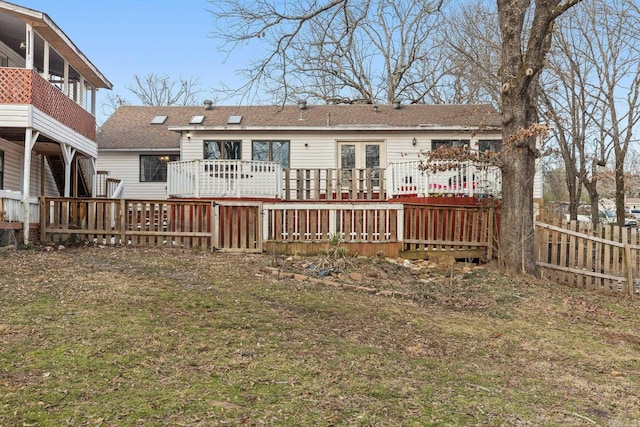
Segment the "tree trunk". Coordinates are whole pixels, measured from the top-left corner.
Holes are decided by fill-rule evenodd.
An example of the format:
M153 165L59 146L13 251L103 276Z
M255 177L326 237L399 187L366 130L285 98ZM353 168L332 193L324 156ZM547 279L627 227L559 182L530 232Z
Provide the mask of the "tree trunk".
M623 226L625 225L625 189L624 164L625 155L616 155L615 162L615 192L616 196L615 199L617 219L618 225Z
M529 143L510 147L504 151L502 172L503 178L501 224L499 257L503 267L509 271L526 273L537 275L538 270L536 264L534 238L533 211L533 189L535 170L535 157L529 149ZM503 124L503 135L507 136L516 134L520 130L528 127L525 111L527 106L520 103L509 103L503 100L503 105L505 116L514 117L512 121Z

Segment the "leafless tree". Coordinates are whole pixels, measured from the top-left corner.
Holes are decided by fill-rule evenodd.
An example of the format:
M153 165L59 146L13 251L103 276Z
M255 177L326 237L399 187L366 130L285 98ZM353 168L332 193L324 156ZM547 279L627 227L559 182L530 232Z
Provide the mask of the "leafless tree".
M559 152L564 163L564 174L569 202L569 214L572 219L577 219L579 202L583 187L587 189L592 207L592 219L596 224L599 220L598 213L597 168L604 162L605 152L602 148L601 140L597 136L597 124L594 118L597 112L598 105L592 102L588 92L589 83L594 76L595 71L592 61L582 58L580 52L584 52L587 41L579 29L580 25L574 18L581 12L577 8L566 15L556 35L553 51L549 58L549 65L543 76L540 93L542 102L542 107L548 120L553 124L553 133Z
M609 182L615 182L615 197L618 224L624 224L624 204L627 155L632 138L632 131L640 119L640 111L637 104L640 87L640 52L637 47L640 42L640 37L635 30L640 24L640 13L634 0L614 0L606 2L585 0L582 8L577 8L568 13L557 36L556 51L548 68L542 93L544 102L550 112L549 117L554 120L558 145L565 161L568 186L575 202L578 190L576 180L586 188L590 196L593 222L598 221L598 197L605 179ZM613 165L608 165L612 153Z
M490 103L496 106L500 106L500 80L498 76L500 61L501 38L497 23L497 11L494 3L478 2L466 2L463 7L452 10L445 21L444 30L439 33L440 40L439 44L444 53L448 72L446 83L435 88L439 92L441 103Z
M160 75L153 73L144 76L134 75L135 84L127 86L127 90L134 95L144 105L151 106L194 105L198 103L197 95L202 92L199 88L199 79L192 77L188 79L179 78L176 80L166 75Z
M217 21L214 36L224 39L229 50L237 49L250 41L259 41L269 52L252 62L242 72L248 83L236 92L250 92L258 86L278 102L283 103L301 98L326 102L351 103L390 103L397 98L412 104L430 101L429 96L446 73L442 51L435 46L435 38L442 21L440 9L444 0L362 0L354 2L343 0L309 0L287 3L259 0L250 3L240 0L211 0L213 7L211 11Z
M613 0L602 2L592 0L584 11L585 26L583 35L588 41L586 55L592 62L598 78L594 85L596 101L602 105L601 127L606 141L610 141L614 156L614 162L617 220L620 225L624 225L625 171L626 158L633 138L633 132L640 121L640 35L637 30L640 25L640 10L635 0Z

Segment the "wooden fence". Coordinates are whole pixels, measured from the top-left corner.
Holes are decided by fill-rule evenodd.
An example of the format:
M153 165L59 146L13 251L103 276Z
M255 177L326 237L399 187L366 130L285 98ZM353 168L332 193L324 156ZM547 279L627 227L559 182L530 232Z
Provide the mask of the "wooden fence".
M365 256L372 256L380 254L391 257L398 257L402 239L403 221L403 208L402 204L380 203L265 203L263 220L264 242L268 242L268 250L274 249L281 252L311 254L316 253L327 248L331 239L337 239L352 252Z
M599 224L596 228L592 224L574 221L551 224L535 222L537 254L537 263L541 268L544 276L558 283L607 294L639 295L640 291L640 234L638 229Z
M404 221L403 256L407 258L426 258L438 254L454 254L455 258L492 258L497 242L496 209L492 206L419 205L404 204Z
M93 199L41 198L40 238L41 242L68 243L84 243L111 245L125 245L150 247L201 248L233 251L262 252L261 236L260 207L259 203L243 203L223 204L210 201L161 201L116 199Z
M368 256L383 255L389 257L427 258L437 252L456 258L481 257L493 257L494 227L493 208L477 206L432 206L366 202L341 203L337 202L294 202L282 203L188 200L164 201L116 199L41 198L40 238L42 242L64 243L69 242L94 244L189 248L197 247L230 251L246 251L255 252L275 250L281 253L317 253L327 248L331 240L337 239L353 253Z

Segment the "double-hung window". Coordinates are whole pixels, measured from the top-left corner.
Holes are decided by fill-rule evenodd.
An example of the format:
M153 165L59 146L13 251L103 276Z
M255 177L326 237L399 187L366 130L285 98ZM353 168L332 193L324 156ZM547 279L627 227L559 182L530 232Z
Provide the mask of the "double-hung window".
M271 161L280 163L284 169L289 168L290 160L290 141L286 140L254 140L252 143L252 159L259 161Z
M175 154L156 154L152 155L140 155L140 182L167 182L167 162L179 161L179 155Z

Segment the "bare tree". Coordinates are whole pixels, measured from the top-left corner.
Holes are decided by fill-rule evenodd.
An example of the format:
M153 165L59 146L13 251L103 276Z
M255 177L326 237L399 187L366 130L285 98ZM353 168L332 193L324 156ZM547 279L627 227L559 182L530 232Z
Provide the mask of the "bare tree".
M549 66L542 97L555 124L557 140L565 161L568 186L575 204L578 190L576 179L587 189L591 200L593 222L598 222L598 198L601 191L598 181L605 185L604 179L615 183L615 193L617 220L620 225L624 225L624 204L627 155L632 138L632 131L640 119L640 111L637 104L640 87L640 52L637 47L640 42L640 37L635 30L640 24L640 13L634 0L614 0L607 2L585 0L582 8L574 10L567 15L557 36L556 51ZM609 171L605 169L611 153L613 154L613 164Z
M604 151L599 149L600 140L597 136L597 124L594 118L597 112L598 105L592 102L588 92L589 83L592 79L595 71L592 61L583 59L581 53L585 51L586 40L580 30L576 31L580 26L575 19L579 12L569 13L557 33L552 55L549 59L549 66L544 74L540 94L545 115L553 125L553 133L559 152L564 163L564 174L569 202L569 214L571 219L577 219L579 202L583 186L587 190L591 203L592 219L595 224L599 221L598 210L597 171L598 165L603 163Z
M351 103L389 103L398 98L410 103L422 103L429 100L429 96L445 74L444 63L441 50L435 45L436 35L442 20L440 9L444 0L366 0L355 2L332 0L323 3L313 0L282 4L267 0L260 0L250 3L239 0L214 0L212 13L218 21L213 35L226 40L228 49L236 49L251 40L260 40L270 51L241 71L249 82L237 92L249 92L258 85L274 99L282 103L303 97L328 102Z
M607 141L610 141L614 153L615 195L618 224L624 225L625 173L626 159L630 144L633 140L633 132L640 119L640 108L638 104L640 93L640 34L636 31L640 24L640 10L635 0L612 0L605 2L592 1L589 8L585 8L585 29L583 35L588 41L586 54L595 68L598 79L594 85L596 101L602 105L601 129Z
M500 80L498 74L500 62L501 37L497 24L497 11L494 5L484 2L467 2L464 7L451 12L444 25L444 31L439 32L440 45L445 54L448 74L445 84L435 88L438 92L442 103L490 103L496 106L500 106Z
M138 100L144 105L151 106L194 105L198 103L197 95L202 92L198 87L199 83L199 79L192 77L188 79L179 78L175 80L166 75L160 75L151 73L143 77L134 74L135 85L127 86L127 90L137 97Z

